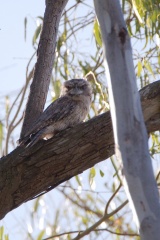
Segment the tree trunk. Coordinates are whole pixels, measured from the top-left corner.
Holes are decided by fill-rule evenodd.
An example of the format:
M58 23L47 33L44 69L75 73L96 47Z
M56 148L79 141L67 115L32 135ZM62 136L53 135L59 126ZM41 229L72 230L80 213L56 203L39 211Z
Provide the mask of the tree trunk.
M130 41L119 2L118 0L94 0L96 12L100 25L104 47L105 59L107 60L106 69L108 76L108 80L110 103L111 112L114 134L116 155L118 160L123 163L123 172L124 176L123 181L126 192L128 196L133 213L140 231L141 239L146 240L152 239L156 240L160 240L160 209L158 191L154 177L151 161L148 149L147 134L144 122L138 93L136 85L136 77L134 71Z
M46 0L46 8L44 16L43 26L37 53L37 62L35 66L34 78L30 87L30 92L25 112L23 124L20 136L22 139L29 130L32 126L32 124L36 121L43 111L46 100L47 95L50 82L51 76L54 60L57 36L59 24L62 12L68 0Z
M51 190L61 183L65 181L95 165L95 164L108 158L114 154L114 143L111 120L109 111L94 118L71 129L65 130L61 132L53 138L47 141L40 141L32 148L28 148L18 147L12 152L0 160L0 220L10 211L27 201L32 199L38 195ZM152 124L152 116L160 114L160 80L143 88L140 92L144 117L150 132L154 130L160 130L160 117L156 122L157 126Z

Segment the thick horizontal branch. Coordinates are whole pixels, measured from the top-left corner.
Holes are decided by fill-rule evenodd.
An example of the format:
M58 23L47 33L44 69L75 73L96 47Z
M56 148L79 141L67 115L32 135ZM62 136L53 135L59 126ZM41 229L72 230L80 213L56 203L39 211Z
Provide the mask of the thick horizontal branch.
M63 182L95 165L95 164L108 158L114 154L114 143L110 113L109 111L94 118L71 129L68 129L60 133L53 138L47 141L41 141L32 148L26 148L18 147L11 153L1 159L0 164L0 192L1 190L0 199L0 220L10 211L27 201L42 193L50 190ZM147 86L140 91L141 99L145 122L147 123L147 129L151 132L156 130L160 130L160 80Z

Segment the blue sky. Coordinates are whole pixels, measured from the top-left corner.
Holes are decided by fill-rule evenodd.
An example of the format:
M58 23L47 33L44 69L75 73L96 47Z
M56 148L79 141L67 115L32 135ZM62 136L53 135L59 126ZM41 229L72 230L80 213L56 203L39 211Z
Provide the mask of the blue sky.
M23 85L25 81L25 71L28 60L33 53L33 48L31 44L32 37L36 26L35 17L40 15L42 17L45 9L45 0L36 0L32 1L30 0L26 1L16 0L15 1L9 0L4 1L0 0L0 6L1 4L0 13L0 75L0 105L4 100L4 95L13 95L15 97L19 90ZM27 220L24 214L26 210L31 204L20 207L14 211L10 213L0 222L0 226L5 225L5 232L10 233L10 240L15 239L17 240L22 239L23 234L26 228L26 224ZM25 43L24 36L24 19L27 15L28 20L27 33L27 40ZM20 233L17 225L22 224L22 219L24 219L24 223L22 226ZM0 112L0 118L2 113Z
M0 0L1 5L0 16L0 40L1 38L0 50L0 95L8 94L13 91L19 89L23 84L25 80L25 70L27 62L33 52L33 49L31 43L32 38L36 25L35 21L35 17L39 15L43 15L45 7L44 2L46 2L42 0L26 1L16 0L14 1L10 0L4 1ZM25 43L24 36L24 19L27 15L28 20L27 33L27 40Z
M5 1L0 0L1 5L0 14L0 37L1 41L0 48L0 119L4 124L5 114L5 96L9 96L9 103L10 107L20 90L24 85L26 78L26 67L28 62L34 51L32 44L32 40L34 32L36 28L36 16L43 16L45 9L45 0L23 1L17 0L13 1L9 0ZM25 31L24 22L25 17L27 17L27 37L25 42L24 33ZM17 140L19 138L19 134L20 130L19 129L15 131L14 136ZM14 149L9 147L9 151ZM12 117L14 112L12 112ZM36 62L36 56L35 59Z

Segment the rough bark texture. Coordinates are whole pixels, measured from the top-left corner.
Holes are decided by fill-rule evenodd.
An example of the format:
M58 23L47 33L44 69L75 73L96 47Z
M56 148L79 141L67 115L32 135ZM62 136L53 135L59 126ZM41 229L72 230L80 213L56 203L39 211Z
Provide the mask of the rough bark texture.
M96 13L99 21L102 35L105 59L107 62L106 67L107 73L109 68L108 81L110 102L115 144L115 150L117 158L123 165L123 184L131 206L133 214L140 232L141 239L146 240L152 239L156 240L160 240L160 208L158 191L154 177L151 161L148 149L147 134L136 84L136 79L132 56L130 40L126 27L119 0L94 0Z
M12 152L0 160L0 220L10 211L27 201L42 193L49 191L61 183L82 172L95 165L95 164L108 158L114 154L114 143L110 113L109 111L103 114L77 126L72 129L67 129L48 141L41 141L32 148L25 149L21 147L18 147ZM152 122L152 116L160 114L160 80L147 86L140 91L144 116L150 130L151 131L160 130L160 117L157 121L157 124L153 126L150 122Z
M148 132L152 132L157 130L158 128L160 131L160 81L153 82L155 83L150 84L141 90L140 92L141 106L142 104L143 113L145 113L144 117ZM158 113L157 111L158 109Z
M37 119L43 111L46 100L47 95L50 82L51 75L54 61L55 53L56 42L59 24L62 12L68 0L46 0L46 8L44 16L43 26L37 53L37 62L35 66L34 78L30 87L30 92L27 104L21 133L20 138L24 137L25 133L29 131L32 126L33 122L37 120Z

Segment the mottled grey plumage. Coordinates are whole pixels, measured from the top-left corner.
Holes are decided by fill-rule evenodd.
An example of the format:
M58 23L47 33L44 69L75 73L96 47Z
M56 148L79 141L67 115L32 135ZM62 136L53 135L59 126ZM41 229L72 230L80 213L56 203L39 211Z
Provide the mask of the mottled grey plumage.
M23 145L32 146L40 139L48 139L54 136L58 132L69 127L72 127L77 124L83 121L88 113L90 108L91 100L91 96L92 92L90 83L83 79L71 79L73 80L66 81L63 86L61 95L58 99L51 103L47 109L42 113L40 117L33 125L30 131L26 134L24 138L19 140L19 145Z

